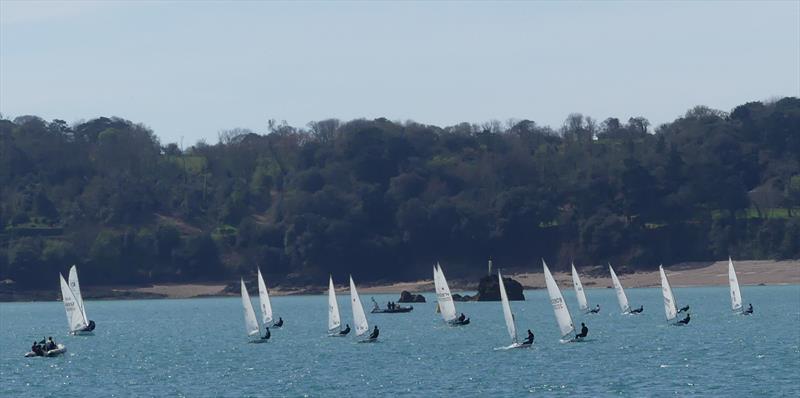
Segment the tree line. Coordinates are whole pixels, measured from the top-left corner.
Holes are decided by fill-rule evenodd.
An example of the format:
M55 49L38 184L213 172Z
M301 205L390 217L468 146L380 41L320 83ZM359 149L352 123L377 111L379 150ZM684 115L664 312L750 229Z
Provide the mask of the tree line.
M781 259L800 258L800 99L785 98L770 102L749 102L726 113L699 105L672 122L654 127L644 118L597 120L572 113L559 128L545 127L527 119L443 127L384 119L321 120L300 128L270 120L261 133L239 128L220 132L216 145L201 141L184 150L174 143L163 144L147 126L112 116L71 124L27 115L0 121L0 280L11 280L21 287L52 287L54 274L78 263L85 283L115 284L219 280L253 272L257 264L273 280L288 284L318 283L330 273L340 280L351 272L363 280L399 280L429 277L432 264L440 260L454 277L484 274L488 257L498 266L537 269L542 256L556 269L609 262L634 270L678 262L725 259Z

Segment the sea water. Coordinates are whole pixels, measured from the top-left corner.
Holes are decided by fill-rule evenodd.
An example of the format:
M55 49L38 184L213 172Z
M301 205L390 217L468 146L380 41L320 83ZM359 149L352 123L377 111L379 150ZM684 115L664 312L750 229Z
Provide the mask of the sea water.
M86 301L87 314L98 324L94 336L67 336L65 310L60 302L0 303L0 397L213 396L237 397L256 396L519 396L526 395L643 396L690 395L739 396L798 396L800 392L800 286L742 286L745 304L753 302L756 314L748 317L731 313L727 287L674 288L679 306L691 305L692 321L685 327L669 326L665 321L660 288L627 289L632 307L645 306L643 315L620 315L613 289L586 289L590 305L601 304L601 313L592 316L579 313L572 288L563 289L578 329L583 321L589 328L588 342L562 344L546 290L525 291L526 301L511 302L521 339L530 327L536 335L534 348L503 351L494 350L510 344L499 302L456 303L457 310L472 318L470 326L447 327L435 311L435 295L426 293L427 303L415 303L411 314L367 314L371 326L380 326L379 343L359 344L356 335L336 339L327 336L327 296L273 297L274 315L284 317L285 327L272 330L272 339L267 344L249 344L245 334L240 297L179 300ZM50 335L69 349L64 356L53 358L23 358L33 341ZM338 296L343 322L353 326L348 294ZM383 306L398 296L361 294L367 312L372 296Z

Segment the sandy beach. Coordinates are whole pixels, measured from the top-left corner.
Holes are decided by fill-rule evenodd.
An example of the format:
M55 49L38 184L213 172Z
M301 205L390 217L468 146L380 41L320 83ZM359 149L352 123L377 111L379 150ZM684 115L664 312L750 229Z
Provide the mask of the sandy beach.
M85 297L92 299L147 299L158 298L179 299L239 295L225 291L226 282L184 284L157 284L150 286L120 286L106 287L83 286ZM775 285L800 284L800 260L775 261L767 260L735 261L738 278L741 285ZM727 261L674 264L665 268L672 287L727 285ZM403 290L415 293L429 293L433 291L433 281L424 280L383 284L361 284L358 291L363 294L400 294ZM627 288L660 286L658 269L624 274L624 267L615 267L622 284ZM577 267L585 288L611 288L611 281L606 266ZM14 291L0 293L0 301L46 301L58 299L56 291ZM270 295L277 296L322 294L326 291L327 285L296 287L270 286ZM510 272L504 274L518 281L527 289L545 289L543 274L539 272ZM477 290L477 280L466 280L454 278L448 281L453 292L472 291ZM564 272L553 272L554 276L562 288L572 286L571 274ZM348 289L343 285L337 285L337 292L346 293Z
M740 261L735 263L740 285L771 285L800 284L800 260L778 261ZM676 264L665 268L667 274L673 287L696 286L727 285L727 261ZM130 289L135 292L160 294L168 298L186 298L206 296L224 295L225 284L165 284ZM364 285L359 288L361 294L398 294L404 290L414 293L434 291L432 279L379 285ZM588 288L611 288L611 280L605 265L604 266L578 267L583 284ZM621 267L617 271L622 284L627 288L660 286L658 270L624 274L620 274ZM520 282L525 288L532 289L545 288L543 273L512 273L508 275ZM325 286L310 286L303 288L270 288L270 294L276 296L306 294L318 294L325 290ZM455 279L449 282L453 290L476 290L477 282L468 282ZM565 272L555 272L554 277L561 286L572 286L571 275ZM346 292L345 288L337 287L337 291Z

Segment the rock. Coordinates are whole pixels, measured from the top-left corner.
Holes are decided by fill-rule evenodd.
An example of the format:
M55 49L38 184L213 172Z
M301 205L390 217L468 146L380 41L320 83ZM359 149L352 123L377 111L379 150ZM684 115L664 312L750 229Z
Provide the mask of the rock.
M420 294L413 294L407 291L402 291L400 295L399 303L423 303L427 301L424 296Z
M457 294L452 294L452 300L458 302L477 301L478 296L477 295L473 296L467 295L462 295L455 293Z
M496 276L486 276L481 279L479 283L477 298L477 301L500 301L500 293L498 280ZM503 279L508 298L511 301L524 301L523 287L519 282L508 277L504 277Z

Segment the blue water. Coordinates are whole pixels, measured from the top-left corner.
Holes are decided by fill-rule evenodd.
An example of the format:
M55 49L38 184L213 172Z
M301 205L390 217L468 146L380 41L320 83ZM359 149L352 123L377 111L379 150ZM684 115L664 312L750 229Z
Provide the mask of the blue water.
M327 302L324 296L274 297L273 308L287 322L283 330L275 330L268 344L246 344L240 298L217 298L184 300L86 301L87 313L98 324L95 336L66 336L66 319L61 302L0 303L0 396L83 396L352 396L398 395L403 396L516 396L533 394L652 396L675 395L787 396L800 394L800 286L742 287L745 300L754 304L755 316L740 316L730 313L727 287L675 288L678 303L692 305L692 322L686 328L665 325L660 289L627 289L632 306L645 305L642 316L620 316L612 289L586 289L591 305L599 302L603 311L597 315L575 315L576 326L584 320L589 328L589 342L562 344L545 290L526 291L526 302L511 302L521 336L527 328L533 328L537 339L533 349L498 351L492 349L510 344L499 303L457 303L457 308L472 318L472 325L454 328L443 325L432 303L415 304L415 310L407 314L367 314L371 325L380 325L380 343L356 344L357 338L326 338ZM33 340L51 335L68 347L67 355L56 358L22 358ZM343 321L352 323L348 297L340 294L339 301ZM565 289L567 303L575 309L574 293ZM397 296L373 295L381 304ZM370 295L361 295L367 309Z

